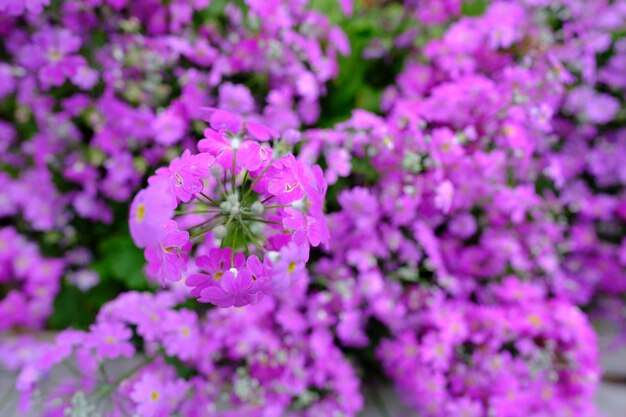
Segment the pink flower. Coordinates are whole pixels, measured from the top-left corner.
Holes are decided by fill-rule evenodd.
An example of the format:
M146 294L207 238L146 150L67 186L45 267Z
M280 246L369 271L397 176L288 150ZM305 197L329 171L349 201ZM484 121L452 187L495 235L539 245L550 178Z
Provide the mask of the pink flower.
M306 270L305 266L309 256L309 251L308 246L299 246L294 243L290 244L282 248L279 253L279 259L273 263L273 275L272 284L275 291L283 291L289 288L293 282L306 276Z
M307 243L307 238L312 246L317 247L322 241L325 232L324 225L313 217L306 214L299 210L286 207L285 212L289 215L283 218L283 224L286 228L294 231L293 240L300 245Z
M186 129L186 122L180 115L176 108L169 108L158 115L153 124L153 128L155 133L155 138L158 143L165 145L172 145L178 143L184 136Z
M272 273L272 265L267 256L262 263L257 256L251 255L246 262L246 267L252 278L254 290L259 293L259 297L264 294L270 295L274 292L271 285Z
M175 195L183 202L189 202L193 196L202 191L203 187L203 179L207 178L210 174L210 167L213 163L215 159L212 155L205 153L194 154L193 156L189 150L185 150L180 158L173 159L168 168L161 168L156 172L156 176L164 178L169 182Z
M131 205L130 210L129 226L131 235L136 245L141 248L151 245L157 244L165 235L164 224L173 217L176 202L169 190L166 182L162 181L155 181L145 189L140 191L135 197Z
M186 281L186 285L191 288L190 295L194 297L199 297L203 289L211 286L218 285L225 272L232 268L241 269L245 263L245 257L243 253L235 254L232 258L233 262L231 266L232 248L225 248L223 249L211 249L207 255L199 256L196 261L196 265L202 270L209 274L199 273L191 275Z
M24 66L29 69L38 71L38 78L44 88L62 85L65 80L73 76L78 68L85 64L85 60L83 57L72 55L79 50L81 43L81 39L69 30L65 29L53 29L47 28L38 32L33 35L33 42L23 47L19 54L19 59Z
M237 154L237 163L242 165L242 166L250 171L256 171L270 163L272 158L272 148L252 141L246 141L241 146Z
M436 207L446 214L449 213L452 206L454 195L454 185L448 180L446 180L437 186L435 200L435 207Z
M239 146L233 143L233 141L227 137L225 131L218 131L208 128L204 130L205 139L199 140L198 147L199 151L213 156L217 162L226 169L232 169L232 164L234 149ZM241 139L235 138L236 142Z
M188 310L181 310L179 311L168 311L163 322L163 328L165 332L163 336L163 345L168 355L176 356L182 360L190 360L195 358L199 352L200 344L200 338L196 313Z
M303 190L297 176L297 165L298 163L292 155L288 155L273 162L271 167L267 171L264 177L259 183L256 189L262 189L267 186L267 193L277 196L276 201L286 204L293 202L300 199L304 196Z
M137 413L143 417L157 417L170 415L184 396L188 390L188 385L184 380L179 379L169 382L164 382L155 374L147 371L133 386L130 396L133 401L137 404Z
M253 303L256 299L256 292L254 288L252 276L245 268L239 270L233 269L225 272L220 281L220 285L208 287L202 290L199 301L212 303L220 307L241 307Z
M191 248L189 241L189 232L178 230L178 226L175 221L171 220L164 225L165 237L156 245L146 247L144 254L147 262L147 267L150 274L155 277L161 280L164 286L166 280L173 281L179 281L182 277L182 272L186 270L188 258L188 253Z
M90 335L86 342L87 347L95 348L98 356L109 359L115 359L121 357L130 357L134 354L135 350L133 346L129 341L132 335L132 331L120 323L115 323L102 322L90 326Z
M43 11L44 7L50 5L50 0L3 0L0 4L0 12L5 12L9 15L14 16L18 16L26 13L30 13L34 15L40 14Z

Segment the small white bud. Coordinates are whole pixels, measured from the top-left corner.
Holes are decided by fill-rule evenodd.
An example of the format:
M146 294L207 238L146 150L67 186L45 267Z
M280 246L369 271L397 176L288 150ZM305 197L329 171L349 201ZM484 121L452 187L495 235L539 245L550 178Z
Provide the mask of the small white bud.
M252 222L249 226L250 231L254 236L258 236L263 234L264 229L264 225L262 223L258 222Z
M224 212L228 212L231 210L232 204L228 201L224 201L220 203L220 210Z
M230 210L230 214L234 216L238 215L240 211L240 206L239 202L236 202L232 204Z
M259 216L262 215L264 211L264 207L262 203L258 201L257 201L253 203L250 208L253 215Z
M214 236L218 239L223 239L226 235L227 234L227 230L225 226L223 225L218 225L218 226L214 228L213 232Z
M231 146L234 150L238 150L241 145L242 141L241 140L238 136L236 136L231 139Z
M237 194L235 193L233 194L228 195L227 200L228 201L232 204L234 204L239 203L239 199Z
M280 256L279 252L274 251L270 251L266 253L271 262L274 263L279 260Z

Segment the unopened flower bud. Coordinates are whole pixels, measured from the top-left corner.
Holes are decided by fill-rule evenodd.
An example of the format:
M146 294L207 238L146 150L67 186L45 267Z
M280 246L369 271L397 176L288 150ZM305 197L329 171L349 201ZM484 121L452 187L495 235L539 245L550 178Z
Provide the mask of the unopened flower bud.
M252 222L249 226L250 231L254 236L258 236L263 234L264 229L264 225L262 223L258 222Z
M257 201L253 203L250 208L253 215L259 216L263 214L264 210L264 207L262 203L258 201Z
M223 225L218 225L218 226L214 228L213 232L214 236L218 239L222 239L226 236L227 232L227 228Z
M270 251L266 253L268 257L271 262L274 263L279 260L280 256L279 252L274 251Z

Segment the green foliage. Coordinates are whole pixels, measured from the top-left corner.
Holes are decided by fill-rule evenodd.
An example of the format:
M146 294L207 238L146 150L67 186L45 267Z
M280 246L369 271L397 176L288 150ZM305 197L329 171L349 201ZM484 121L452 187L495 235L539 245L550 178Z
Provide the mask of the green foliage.
M100 283L84 293L72 284L64 282L55 301L53 313L49 320L49 328L58 330L70 327L82 329L86 329L94 320L101 306L122 292L130 290L147 291L154 287L146 278L143 272L145 261L142 251L135 246L130 236L127 224L127 207L121 204L117 209L114 223L110 225L91 225L80 228L79 240L82 246L90 247L93 251L94 261L91 265L92 269L100 275Z
M407 51L401 50L393 46L395 37L409 28L402 4L391 2L373 5L357 0L353 16L348 18L343 15L336 0L311 0L311 7L325 14L333 25L339 25L347 35L351 46L351 55L339 59L340 75L328 83L328 90L321 102L322 115L315 127L329 127L350 117L353 108L362 108L376 113L380 111L379 105L381 94L394 80L402 68ZM94 261L90 267L100 275L100 283L90 290L83 292L68 282L63 283L55 303L53 313L48 323L51 329L77 328L85 329L93 322L101 306L122 292L130 290L151 291L158 286L148 281L143 272L145 261L142 251L135 246L130 237L127 224L128 202L114 206L114 220L111 225L99 224L77 218L73 222L77 232L70 242L66 242L69 247L86 247L92 251ZM228 0L213 0L208 8L194 14L194 25L198 27L209 24L223 23L223 13ZM61 233L48 233L32 237L42 241L42 253L47 256L63 257L64 244L60 244ZM375 183L377 174L366 159L353 160L354 181L362 185ZM248 85L259 100L267 94L267 81L265 77L252 74L236 77L233 82ZM224 246L243 247L246 240L245 231L233 223ZM341 178L329 191L327 197L328 211L338 210L337 192L346 185ZM17 126L21 137L30 137L36 130L30 114L23 111L25 115L23 123ZM386 51L381 59L365 59L362 54L374 41ZM11 116L16 112L15 104L0 106L0 114ZM94 44L100 45L104 42L103 33L97 31L92 34ZM55 96L62 97L66 96L65 85L55 89ZM181 307L203 309L201 304L193 302ZM86 123L79 123L85 130L84 135L88 136L92 133ZM57 176L57 186L61 189L68 186ZM103 155L84 155L89 159L103 157ZM245 21L246 26L254 27L255 21Z
M145 261L141 250L136 247L128 234L121 234L102 241L99 246L97 252L99 255L93 265L94 270L99 273L101 277L105 277L119 282L129 289L134 290L148 290L149 286L143 273L143 268Z
M462 7L462 14L468 16L478 16L483 14L487 8L491 0L471 0L463 2Z
M389 4L384 7L368 8L357 2L353 16L349 19L343 16L336 0L313 0L312 7L324 13L333 24L338 24L346 34L351 44L351 55L339 58L339 76L329 83L327 95L321 100L322 115L318 125L322 127L329 127L350 117L353 108L360 108L374 112L379 112L380 97L386 87L392 83L402 67L405 56L404 52L393 47L394 38L408 28L403 18L404 8L399 4ZM363 52L374 40L389 52L383 59L367 59L363 57Z

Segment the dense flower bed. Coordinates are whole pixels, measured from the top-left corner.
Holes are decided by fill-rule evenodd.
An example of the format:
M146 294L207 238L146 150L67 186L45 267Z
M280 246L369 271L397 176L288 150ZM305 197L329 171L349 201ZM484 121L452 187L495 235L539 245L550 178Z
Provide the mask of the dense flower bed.
M331 0L170 0L9 0L0 4L0 371L11 374L20 399L18 410L44 416L356 416L373 384L393 383L401 399L420 416L597 416L592 399L600 377L597 340L590 320L607 319L624 331L626 283L626 109L626 2L621 0L407 0L403 2Z

